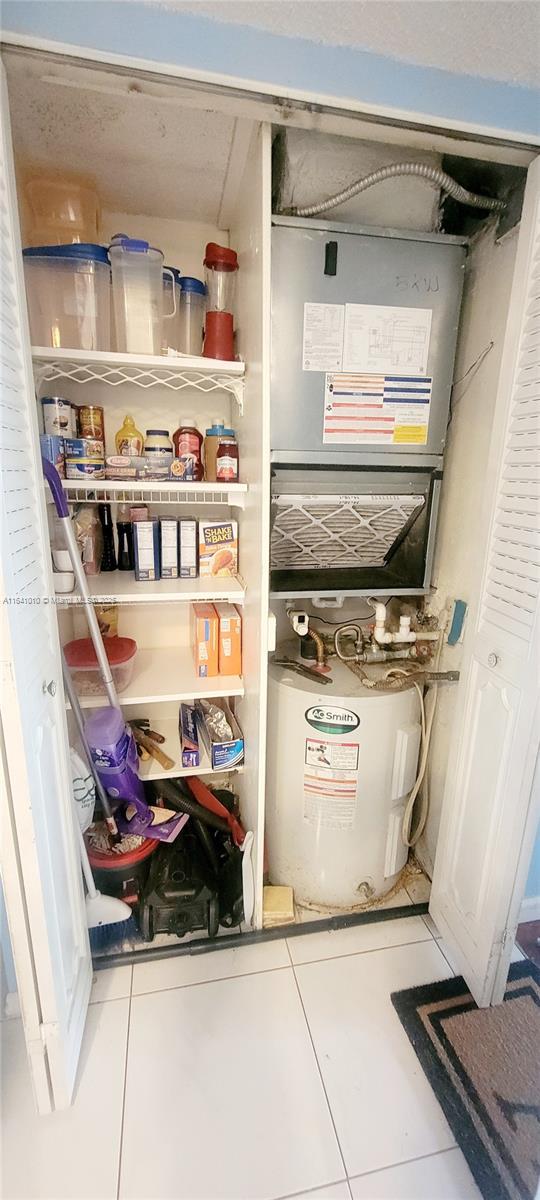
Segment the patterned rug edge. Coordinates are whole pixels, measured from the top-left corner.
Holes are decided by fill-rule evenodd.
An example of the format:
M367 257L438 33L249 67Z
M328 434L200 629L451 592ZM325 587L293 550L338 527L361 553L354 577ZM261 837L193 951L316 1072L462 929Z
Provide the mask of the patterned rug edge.
M509 1200L509 1194L500 1177L488 1159L482 1141L473 1126L466 1108L433 1049L417 1011L419 1006L457 997L469 990L461 975L393 993L389 997L454 1135L484 1200ZM511 964L508 978L509 982L532 977L540 986L540 971L530 959Z

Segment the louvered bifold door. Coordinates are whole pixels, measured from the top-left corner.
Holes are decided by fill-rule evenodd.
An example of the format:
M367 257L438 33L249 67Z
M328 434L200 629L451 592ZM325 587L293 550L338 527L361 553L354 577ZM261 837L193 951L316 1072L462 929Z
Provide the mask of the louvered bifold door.
M3 75L0 201L0 417L1 569L0 574L2 699L2 813L1 848L2 876L23 1019L37 1102L41 1109L66 1106L70 1102L89 996L91 967L80 866L75 835L65 711L51 571L25 299L5 79ZM49 1096L43 1080L50 1080Z
M540 701L539 684L540 508L540 166L538 158L530 169L521 224L494 423L491 462L491 497L485 518L486 556L476 614L466 636L456 724L450 756L430 909L479 1005L500 1001L504 989L528 858L538 818L538 799L532 786L539 741Z

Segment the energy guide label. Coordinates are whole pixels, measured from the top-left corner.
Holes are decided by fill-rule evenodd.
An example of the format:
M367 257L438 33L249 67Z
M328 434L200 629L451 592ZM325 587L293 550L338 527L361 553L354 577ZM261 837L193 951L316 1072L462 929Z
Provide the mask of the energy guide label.
M404 444L423 445L427 443L433 380L429 377L408 377L399 375L326 373L325 382L323 442L329 444Z
M304 789L304 820L313 825L329 829L340 830L354 827L357 801L359 743L330 741L322 739L307 738L305 748Z

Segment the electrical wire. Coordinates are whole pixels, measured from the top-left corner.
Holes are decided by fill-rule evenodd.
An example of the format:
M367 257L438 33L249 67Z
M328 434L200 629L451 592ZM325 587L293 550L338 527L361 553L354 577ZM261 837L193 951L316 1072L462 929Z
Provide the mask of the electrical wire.
M419 685L414 683L419 695L421 710L421 749L420 762L416 780L406 804L402 826L402 839L409 848L415 846L424 830L428 818L430 802L427 769L430 743L438 697L438 688L436 684L429 689L426 701ZM449 622L449 613L447 613L446 620L439 631L439 638L434 663L434 671L439 670L444 638ZM415 803L420 790L420 810L414 834L411 834L412 820ZM429 701L429 713L425 714Z
M447 432L453 417L456 404L463 398L467 389L466 388L457 401L454 397L454 389L464 382L471 376L470 383L472 381L485 359L491 351L496 343L492 339L487 346L483 350L460 378L453 380L451 387L450 393L449 412L447 426Z
M407 847L413 847L419 839L426 825L429 809L429 797L427 791L421 793L421 804L414 833L411 833L412 820L416 799L420 792L426 771L437 698L437 687L430 688L425 699L418 684L413 683L419 695L421 708L421 723L422 727L420 763L416 780L405 807L402 826L402 839Z
M506 202L494 198L484 197L469 191L463 187L442 170L425 163L415 162L403 162L390 164L366 175L324 201L303 207L287 210L293 215L300 217L316 216L346 202L362 192L387 179L405 176L415 176L439 188L458 202L473 207L501 213L506 207Z

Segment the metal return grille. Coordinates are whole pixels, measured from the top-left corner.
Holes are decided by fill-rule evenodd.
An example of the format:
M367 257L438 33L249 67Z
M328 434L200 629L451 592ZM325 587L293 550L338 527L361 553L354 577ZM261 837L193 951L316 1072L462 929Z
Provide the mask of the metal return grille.
M273 569L333 569L384 565L397 541L425 504L425 495L304 495L278 494L273 497L271 548L271 565Z

